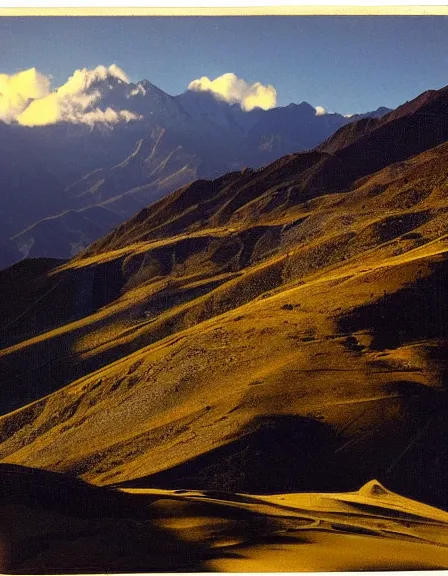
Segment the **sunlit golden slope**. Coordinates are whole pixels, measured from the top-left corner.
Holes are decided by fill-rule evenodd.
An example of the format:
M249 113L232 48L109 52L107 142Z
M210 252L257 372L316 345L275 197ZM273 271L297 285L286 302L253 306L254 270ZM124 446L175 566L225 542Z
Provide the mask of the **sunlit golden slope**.
M230 174L213 182L197 182L154 205L76 259L48 274L31 313L40 319L55 302L63 311L60 323L54 318L43 332L30 336L30 319L19 319L14 337L0 352L2 396L14 411L0 419L2 461L75 474L98 485L126 483L147 487L214 489L250 492L351 491L374 477L399 492L445 508L448 467L441 456L448 440L446 405L446 350L447 328L446 285L448 241L448 144L443 145L357 181L349 192L318 195L307 179L321 160L317 153L286 157L260 171Z

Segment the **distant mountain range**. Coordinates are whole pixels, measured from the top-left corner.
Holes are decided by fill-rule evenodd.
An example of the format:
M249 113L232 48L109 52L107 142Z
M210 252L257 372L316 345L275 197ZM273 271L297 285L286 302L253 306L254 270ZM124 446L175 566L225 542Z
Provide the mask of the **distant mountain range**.
M0 123L0 269L26 257L51 257L67 259L117 226L145 206L197 178L213 178L230 171L240 170L246 166L258 168L286 154L314 148L343 126L362 117L377 118L390 111L385 108L348 118L340 114L316 114L315 108L305 102L265 111L259 108L245 113L238 104L229 104L206 92L187 91L173 98L146 80L133 84L112 76L94 83L89 89L102 95L97 106L102 110L128 110L138 119L115 124L73 124L65 122L49 126L31 127Z

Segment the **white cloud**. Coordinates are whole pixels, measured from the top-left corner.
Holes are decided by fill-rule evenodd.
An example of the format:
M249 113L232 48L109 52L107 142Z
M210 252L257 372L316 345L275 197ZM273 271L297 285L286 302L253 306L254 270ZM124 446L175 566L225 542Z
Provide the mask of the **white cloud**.
M74 94L79 94L87 92L96 82L101 82L111 78L115 78L120 81L125 83L129 83L129 80L124 71L114 64L113 64L107 68L107 67L101 65L92 70L89 70L85 68L75 71L65 84L60 87L57 92L61 97L66 96L70 96Z
M316 112L316 116L326 115L325 114L327 113L325 108L321 106L316 106L315 108Z
M276 103L276 89L271 85L264 86L259 82L251 84L231 73L226 73L212 80L205 76L191 82L188 87L189 90L198 91L206 91L211 92L217 97L229 103L239 103L243 110L249 111L257 107L261 108L265 110L275 107Z
M90 112L84 113L83 118L84 123L92 125L99 122L103 123L114 124L123 121L127 122L139 118L137 115L127 110L116 111L109 107L103 111L98 108Z
M0 120L9 123L15 119L27 106L30 100L47 96L50 90L50 79L46 76L38 72L35 67L12 75L4 74L0 74Z
M59 122L82 123L90 125L97 123L105 123L114 124L121 121L127 121L140 118L126 109L117 111L110 108L103 110L98 106L102 96L98 83L114 79L119 83L129 83L127 76L122 69L114 64L108 67L99 66L92 70L84 69L76 70L66 83L54 91L50 93L50 78L41 74L34 69L27 70L11 76L4 74L0 75L0 120L7 122L16 121L20 124L28 126L39 126L53 124Z
M127 98L129 98L133 96L138 96L136 95L140 94L144 96L146 94L146 90L142 84L138 83L134 89L127 95Z

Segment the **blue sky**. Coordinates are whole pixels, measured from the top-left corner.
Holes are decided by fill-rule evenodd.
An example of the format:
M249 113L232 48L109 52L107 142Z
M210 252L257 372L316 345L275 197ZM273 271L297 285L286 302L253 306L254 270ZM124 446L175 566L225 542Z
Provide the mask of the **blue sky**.
M185 90L189 82L202 76L214 78L229 71L249 81L272 85L277 89L278 105L304 101L346 114L374 109L381 105L394 107L428 89L436 89L448 84L448 18L443 16L425 17L327 17L283 16L279 17L212 17L64 18L0 18L0 72L9 74L32 67L53 76L53 87L61 84L78 68L116 63L135 81L146 78L170 94L177 94Z

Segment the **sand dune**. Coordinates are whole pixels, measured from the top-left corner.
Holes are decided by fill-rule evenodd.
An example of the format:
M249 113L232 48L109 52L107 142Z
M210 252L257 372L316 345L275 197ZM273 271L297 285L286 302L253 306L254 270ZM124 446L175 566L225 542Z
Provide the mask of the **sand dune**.
M154 504L162 513L161 525L176 533L180 538L209 540L211 548L219 548L223 556L206 561L206 566L216 571L314 571L420 569L444 568L448 559L447 513L392 493L374 479L354 493L311 493L256 496L236 494L178 491L173 492L138 489L126 489L128 493L169 498L176 497L176 505L171 506L166 500ZM237 519L242 510L253 513L252 522L246 517L244 530ZM200 503L199 516L194 516L194 509L187 502ZM204 502L209 506L209 516L205 515ZM229 527L232 518L235 524L234 528ZM214 509L214 522L209 521ZM221 514L220 524L216 519ZM433 546L436 553L430 553Z
M371 481L358 491L349 493L326 493L279 494L266 496L183 490L133 489L114 490L94 487L76 479L35 469L4 465L0 469L0 569L3 573L32 574L76 572L219 571L259 571L264 572L295 571L448 569L448 513L392 493L376 481Z

